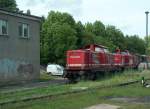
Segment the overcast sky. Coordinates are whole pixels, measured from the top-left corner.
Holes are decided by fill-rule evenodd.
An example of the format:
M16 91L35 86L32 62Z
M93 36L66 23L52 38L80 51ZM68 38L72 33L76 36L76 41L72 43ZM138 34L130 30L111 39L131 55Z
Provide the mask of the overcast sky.
M44 15L45 17L47 16L49 11L53 10L57 11L66 12L70 13L75 19L77 21L82 21L82 23L90 22L94 22L95 20L99 20L103 22L106 25L111 24L109 25L114 25L118 28L125 34L133 35L136 34L143 38L145 35L145 11L150 11L150 0L16 0L18 5L19 9L26 11L28 9L32 10L31 11L31 14L35 15L40 16Z

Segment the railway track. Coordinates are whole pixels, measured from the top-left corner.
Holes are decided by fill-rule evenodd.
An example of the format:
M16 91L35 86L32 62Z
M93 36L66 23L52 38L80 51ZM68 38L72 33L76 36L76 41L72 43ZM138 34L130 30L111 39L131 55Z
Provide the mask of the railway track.
M4 86L0 88L0 93L6 94L9 93L16 93L14 92L29 90L37 88L46 87L50 85L62 85L68 83L68 80L66 79L54 79L56 80L52 80L41 82L36 82L24 83L17 85L12 85Z
M77 93L90 91L96 89L102 89L106 88L119 87L125 86L133 84L140 82L141 81L136 80L136 81L127 82L114 85L104 86L98 86L94 88L90 88L78 90L70 91L57 94L53 94L52 96L52 94L48 94L36 96L28 97L17 100L12 100L1 102L0 101L0 106L3 106L11 103L11 104L15 103L24 102L35 100L44 99L48 98L51 99L62 95L66 95L73 94ZM150 80L150 79L148 79L146 80Z

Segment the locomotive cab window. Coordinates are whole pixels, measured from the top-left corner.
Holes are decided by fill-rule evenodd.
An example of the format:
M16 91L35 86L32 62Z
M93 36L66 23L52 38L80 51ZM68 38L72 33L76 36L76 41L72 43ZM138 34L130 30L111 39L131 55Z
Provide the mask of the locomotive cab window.
M103 52L103 49L98 47L95 47L95 51L98 52Z
M8 35L8 22L5 20L1 20L0 18L0 35Z
M108 49L104 49L105 54L106 53L109 53L109 50Z
M28 24L20 23L19 24L19 28L18 26L19 32L19 36L25 38L29 38L29 25Z
M121 54L126 55L128 53L125 52L121 52Z

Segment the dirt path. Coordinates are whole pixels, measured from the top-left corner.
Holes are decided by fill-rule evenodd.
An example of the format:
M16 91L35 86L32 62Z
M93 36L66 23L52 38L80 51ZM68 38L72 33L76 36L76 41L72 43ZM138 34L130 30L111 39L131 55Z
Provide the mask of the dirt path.
M112 97L108 98L108 100L117 101L115 102L120 102L133 103L141 103L139 104L144 103L148 103L149 105L150 101L150 96L147 96L143 97L114 97L110 98Z
M119 106L107 104L97 104L99 105L95 105L87 108L85 109L119 109L121 107Z

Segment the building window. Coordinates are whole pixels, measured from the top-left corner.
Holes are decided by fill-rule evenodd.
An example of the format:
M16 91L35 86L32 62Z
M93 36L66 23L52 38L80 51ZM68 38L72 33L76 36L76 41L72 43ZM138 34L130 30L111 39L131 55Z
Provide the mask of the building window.
M8 35L8 22L5 20L1 20L0 18L0 35Z
M27 24L20 23L19 26L19 36L23 37L24 38L29 38L29 25Z

